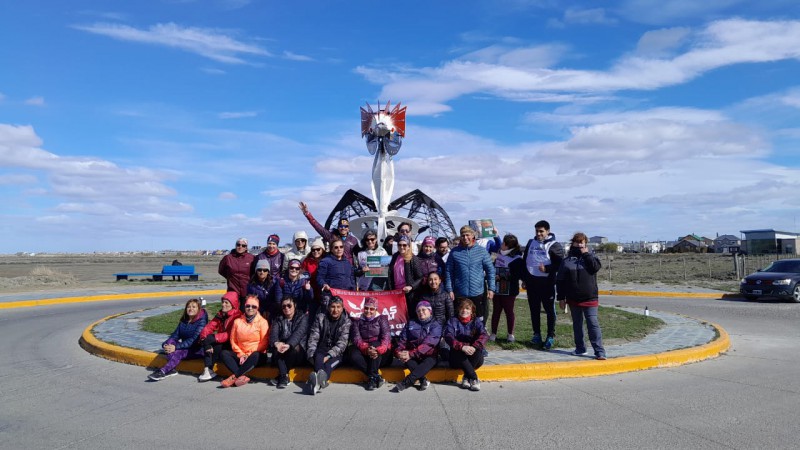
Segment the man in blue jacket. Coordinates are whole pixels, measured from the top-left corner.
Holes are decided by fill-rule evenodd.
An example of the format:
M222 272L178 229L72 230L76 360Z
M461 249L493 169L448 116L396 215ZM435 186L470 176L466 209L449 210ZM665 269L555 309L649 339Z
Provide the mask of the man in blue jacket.
M445 290L450 293L451 299L455 300L456 297L465 297L471 299L476 306L476 315L486 323L488 311L486 303L493 298L495 289L495 269L490 256L485 248L476 244L475 231L466 224L460 230L460 245L456 247L450 252L445 265L446 278L445 283Z

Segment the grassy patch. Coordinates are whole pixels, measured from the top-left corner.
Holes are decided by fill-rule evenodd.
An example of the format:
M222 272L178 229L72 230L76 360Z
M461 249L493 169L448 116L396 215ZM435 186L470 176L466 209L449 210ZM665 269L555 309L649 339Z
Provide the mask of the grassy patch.
M600 306L598 312L598 317L603 337L604 344L625 342L638 340L662 327L665 322L651 316L646 316L613 308ZM515 308L516 317L514 334L517 342L510 343L505 340L507 334L505 314L501 316L498 328L498 341L488 343L490 348L500 348L508 350L516 350L534 347L530 342L533 335L531 319L527 302L524 298L517 301ZM574 348L571 314L559 310L556 303L557 312L555 348ZM546 334L546 315L541 312L541 333ZM588 349L588 335L584 332ZM487 323L487 328L491 332L490 328Z
M176 328L184 311L179 309L175 311L143 319L142 324L142 330L144 331L168 335L172 333ZM211 320L221 308L221 302L214 303L207 303L206 310L207 311L209 320Z
M602 330L604 343L618 343L638 340L662 327L664 323L659 319L608 307L601 306L598 313L600 325ZM517 350L534 347L529 343L533 333L527 301L523 298L515 306L516 319L515 328L515 334L516 342L510 343L505 340L507 334L505 316L501 316L498 332L498 341L489 344L489 349L496 348L511 350ZM143 319L142 330L151 332L169 335L176 327L182 314L182 309L172 312ZM574 348L571 316L559 311L557 315L555 348ZM210 319L220 310L221 303L209 303L206 308ZM541 313L542 332L546 332L546 316Z

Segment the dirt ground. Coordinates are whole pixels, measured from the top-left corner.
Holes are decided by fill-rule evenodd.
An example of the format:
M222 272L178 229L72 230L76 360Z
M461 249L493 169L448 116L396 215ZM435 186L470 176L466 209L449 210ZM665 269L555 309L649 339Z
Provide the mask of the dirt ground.
M115 273L130 272L160 272L163 265L170 265L174 259L178 259L183 265L195 265L195 272L201 273L199 284L217 284L226 282L217 272L220 256L172 255L104 255L82 254L61 254L53 255L41 254L33 256L24 256L8 255L0 256L0 293L10 293L57 290L67 288L95 288L144 285L181 284L170 280L158 283L140 277L125 281L116 281ZM197 285L198 281L191 284Z

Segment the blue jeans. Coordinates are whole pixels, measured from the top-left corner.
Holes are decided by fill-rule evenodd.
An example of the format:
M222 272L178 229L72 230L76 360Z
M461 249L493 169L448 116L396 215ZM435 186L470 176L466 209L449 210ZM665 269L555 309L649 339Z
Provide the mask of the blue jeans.
M570 310L572 318L574 339L576 347L576 351L583 352L586 350L584 339L583 324L585 317L589 339L594 351L595 356L605 356L605 350L602 343L602 335L598 320L598 307L583 307L576 305L570 305Z

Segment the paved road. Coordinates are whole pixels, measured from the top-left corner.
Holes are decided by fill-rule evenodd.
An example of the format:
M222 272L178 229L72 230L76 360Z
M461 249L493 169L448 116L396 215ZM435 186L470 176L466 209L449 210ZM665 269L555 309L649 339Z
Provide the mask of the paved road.
M680 367L594 378L531 382L485 383L480 393L465 392L451 385L435 385L426 392L408 391L394 395L386 389L368 393L354 385L333 385L317 397L301 395L298 387L279 392L261 383L225 391L183 375L157 383L146 382L146 370L100 359L83 351L77 344L81 331L91 322L116 312L175 301L171 299L81 304L0 311L0 328L6 345L0 351L0 448L152 448L159 446L206 448L275 448L282 447L343 448L431 446L446 448L542 447L547 448L796 448L796 419L800 396L800 359L796 348L800 337L800 305L691 299L604 298L605 303L665 310L704 318L721 325L731 334L732 350L721 358Z

